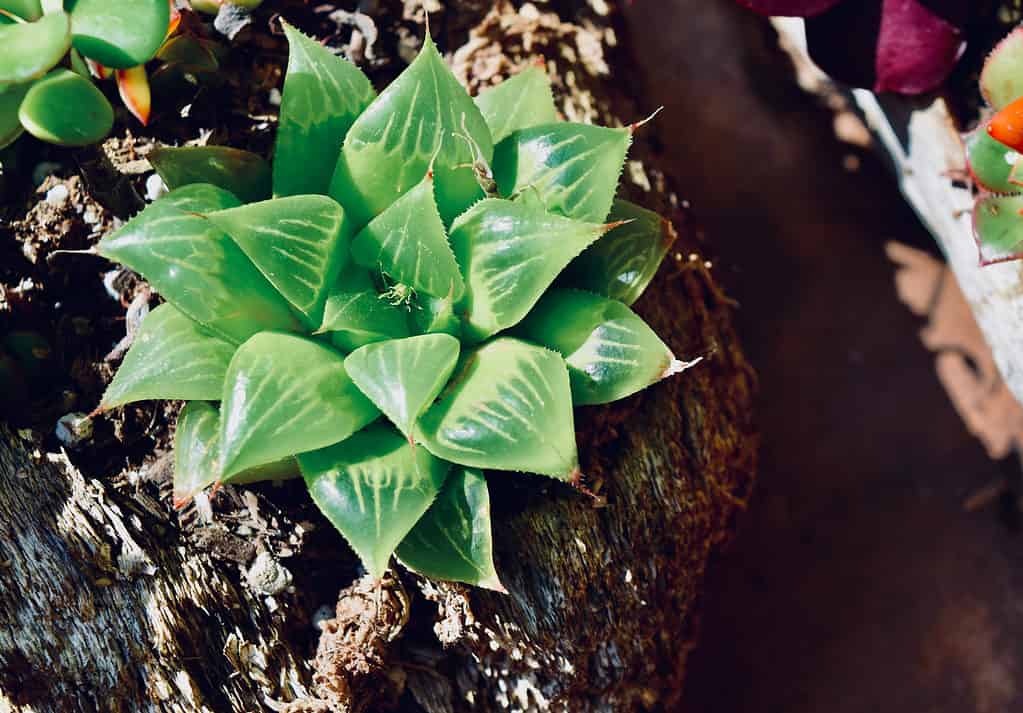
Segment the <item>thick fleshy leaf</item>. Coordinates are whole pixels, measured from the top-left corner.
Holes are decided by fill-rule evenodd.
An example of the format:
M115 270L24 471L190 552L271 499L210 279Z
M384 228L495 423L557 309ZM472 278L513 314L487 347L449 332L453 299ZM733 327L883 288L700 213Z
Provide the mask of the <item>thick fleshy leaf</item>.
M738 0L739 4L761 14L769 16L785 16L806 17L818 14L837 4L840 0Z
M114 71L120 97L127 108L140 122L144 126L148 124L151 111L151 95L149 83L145 68L142 64L128 69L119 69Z
M558 283L580 288L615 299L629 306L639 298L655 275L664 257L677 238L677 234L671 222L658 214L624 200L615 199L610 216L611 221L624 223L609 231L589 247L567 267Z
M589 222L604 222L610 210L632 136L629 128L614 129L576 123L560 122L533 127L516 132L496 146L494 158L494 175L503 196L511 197L528 192L534 194L551 213Z
M192 183L208 183L229 191L244 203L266 200L271 194L271 174L269 164L260 156L254 153L225 146L191 146L177 147L157 146L146 157L170 190Z
M22 19L32 22L38 19L42 16L42 9L38 0L0 0L0 10L4 10L12 13Z
M542 124L555 123L558 119L549 77L542 69L532 66L494 87L485 90L476 97L475 101L488 125L495 145L514 132Z
M1023 150L1023 96L1007 105L1000 110L988 121L986 133L994 140L1018 152Z
M463 360L439 401L420 418L417 439L437 456L465 466L536 473L570 481L579 473L568 372L561 355L516 339L504 337L489 342Z
M188 72L212 72L220 68L213 42L190 34L180 34L167 41L157 53L156 58L166 63Z
M454 310L454 302L450 297L436 298L425 294L417 296L415 308L411 312L413 331L419 334L442 333L461 338L463 324Z
M423 180L370 222L353 240L351 250L353 260L364 267L382 272L395 281L439 298L450 297L457 302L464 292L464 284L454 256L448 243L443 223L435 202L433 177L429 172Z
M988 264L1023 258L1023 195L989 195L977 201L974 210L974 230L980 253L981 263Z
M608 226L585 223L542 212L537 207L501 199L485 199L458 218L452 226L451 243L466 282L466 294L460 309L466 314L465 333L470 340L480 341L519 322L569 262L606 231Z
M501 592L506 592L495 570L493 556L489 492L484 474L477 470L458 467L452 470L435 502L398 546L396 555L403 565L420 574L434 579L457 581Z
M980 78L980 87L985 99L994 109L999 110L1023 96L1023 28L1016 28L998 43L985 62Z
M390 303L376 291L369 276L362 268L352 265L341 274L334 289L327 296L323 322L319 332L329 334L332 342L341 350L349 352L370 343L409 336L407 310Z
M113 69L124 69L145 63L153 57L165 39L170 19L169 3L165 0L65 0L65 9L71 14L71 27L74 47L83 55Z
M341 205L321 194L278 198L211 213L207 216L209 220L233 238L249 258L281 294L305 316L311 328L320 324L328 291L335 283L348 257L348 244L351 234Z
M207 332L170 304L162 304L145 317L128 352L103 397L100 408L107 409L131 402L150 399L219 400L222 393L225 373L236 346Z
M380 413L351 381L344 368L344 358L337 352L314 341L289 334L265 332L248 339L236 352L229 366L224 385L220 464L224 479L245 469L342 441L377 418Z
M174 440L173 504L180 509L200 492L217 481L219 473L218 463L219 447L219 413L216 407L204 401L191 401L185 405L178 417Z
M1020 155L989 135L985 127L981 127L965 137L969 170L978 185L989 191L1001 193L1014 192L1020 188L1010 183L1010 174L1014 165L1019 162Z
M809 54L821 68L835 79L858 86L871 87L878 92L889 91L915 95L936 88L950 73L959 55L963 40L962 28L973 4L972 0L862 0L858 2L841 2L825 12L806 20Z
M117 231L103 239L99 245L99 254L121 263L142 274L166 299L191 318L234 343L240 343L257 332L269 329L298 330L300 325L287 303L255 267L231 238L210 221L196 213L204 213L238 205L237 200L227 192L207 184L193 184L176 190L159 199Z
M353 219L363 224L382 212L403 194L419 183L432 163L435 168L437 204L446 224L483 195L470 165L478 158L489 163L493 154L492 141L486 123L475 104L445 64L429 35L420 53L410 66L382 93L356 121L347 135L329 193L353 213Z
M92 82L69 70L58 68L31 85L19 108L19 119L24 128L39 139L52 143L69 146L81 146L97 142L108 134L113 124L113 110L106 98ZM74 107L74 111L68 111L68 107Z
M32 83L27 83L5 86L0 86L0 148L7 146L19 137L24 131L18 115L21 104Z
M0 74L0 85L25 82L41 76L57 65L71 46L70 19L65 12L56 12L31 22L0 25Z
M375 577L383 576L391 556L397 546L427 510L444 484L451 465L432 456L424 448L414 448L388 426L380 424L370 427L339 444L299 456L299 462L311 497L321 511L344 536L359 556L368 572Z
M285 22L283 27L289 43L289 59L283 91L273 168L273 189L276 196L327 192L344 138L355 119L368 107L376 95L368 79L356 66L335 55Z
M358 387L411 442L413 426L422 413L437 397L447 382L457 362L460 348L457 338L444 334L429 334L402 339L390 340L363 346L345 358L345 369Z
M555 289L546 294L516 331L524 338L559 352L568 364L573 403L577 405L604 404L626 397L684 369L686 364L676 359L671 351L644 321L625 305L615 300L580 290Z

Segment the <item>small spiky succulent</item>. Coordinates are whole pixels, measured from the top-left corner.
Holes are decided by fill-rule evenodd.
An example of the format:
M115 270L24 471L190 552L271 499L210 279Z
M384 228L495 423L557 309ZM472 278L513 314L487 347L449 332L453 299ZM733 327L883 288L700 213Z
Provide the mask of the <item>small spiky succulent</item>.
M101 141L112 128L114 116L111 105L91 79L115 79L124 105L145 125L150 118L151 92L145 64L155 58L161 60L160 70L165 77L175 71L197 76L217 69L217 45L193 32L194 23L185 31L178 31L182 16L172 0L0 0L0 149L11 143L25 131L46 142L77 147ZM196 9L213 12L221 3L208 0L196 3ZM259 4L257 0L245 0L247 9Z
M989 56L980 76L981 93L989 106L979 126L964 137L970 174L979 191L974 210L974 230L982 264L988 264L1023 258L1023 154L1023 40L1023 28L1017 28L999 43Z
M558 121L549 80L536 66L472 99L449 70L429 36L416 60L378 96L360 70L285 24L290 51L272 167L259 156L226 147L160 148L150 158L171 190L99 244L100 253L141 273L167 301L147 316L98 410L142 399L187 399L175 433L175 500L180 506L207 486L302 475L317 506L347 539L371 574L382 576L393 555L416 573L501 590L491 555L489 499L484 469L532 473L580 484L572 405L601 404L623 398L687 367L629 307L648 285L675 235L668 221L614 196L634 127L608 128Z

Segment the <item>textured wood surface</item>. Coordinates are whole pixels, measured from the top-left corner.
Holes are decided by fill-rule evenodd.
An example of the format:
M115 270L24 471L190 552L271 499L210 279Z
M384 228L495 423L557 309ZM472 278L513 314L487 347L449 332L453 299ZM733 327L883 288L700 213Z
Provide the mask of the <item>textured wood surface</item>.
M501 595L407 577L368 596L364 581L344 590L315 659L289 644L288 618L306 619L290 602L254 593L233 570L190 548L172 521L134 514L131 493L119 494L69 468L30 458L15 434L0 430L0 552L0 689L17 710L305 711L373 709L397 700L414 710L633 710L674 704L696 632L698 600L708 556L727 534L752 485L757 445L751 420L754 379L732 330L732 305L715 282L709 247L686 219L657 165L656 124L640 132L624 181L627 195L674 218L680 237L637 310L682 358L707 357L698 367L613 407L577 411L581 458L589 487L601 492L607 507L550 480L500 474L490 476L498 567L510 594ZM552 75L563 113L572 120L627 123L651 113L613 2L574 0L539 6L464 1L430 16L435 32L457 71L475 89L543 56ZM369 3L382 12L402 13L401 3ZM288 561L297 572L311 550Z

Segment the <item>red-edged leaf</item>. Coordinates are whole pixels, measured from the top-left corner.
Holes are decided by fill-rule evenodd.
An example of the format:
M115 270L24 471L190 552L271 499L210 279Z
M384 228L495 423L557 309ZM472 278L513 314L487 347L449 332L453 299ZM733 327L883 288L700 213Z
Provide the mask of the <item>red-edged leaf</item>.
M144 125L148 124L151 106L151 94L148 80L144 66L140 65L127 69L115 71L120 96L125 105L138 120Z
M174 0L168 0L170 7L170 12L168 28L165 39L169 38L176 30L180 24L181 20L181 13L177 8Z
M96 78L100 80L109 79L113 74L112 70L99 63L94 60L88 58L84 58L91 74Z

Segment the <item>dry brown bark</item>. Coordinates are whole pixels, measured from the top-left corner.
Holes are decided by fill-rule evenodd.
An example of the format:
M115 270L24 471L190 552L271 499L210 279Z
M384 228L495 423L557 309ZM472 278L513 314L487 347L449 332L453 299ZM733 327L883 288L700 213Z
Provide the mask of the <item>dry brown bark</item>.
M757 445L751 418L754 379L733 332L732 305L715 282L702 235L688 224L665 176L656 169L655 127L642 129L623 181L629 196L672 217L681 236L637 310L681 357L707 356L701 365L611 408L579 410L580 451L588 485L607 499L607 507L551 480L492 476L497 564L510 595L427 582L402 573L379 586L361 579L343 591L313 658L307 628L314 597L291 586L272 545L216 560L167 510L167 502L138 501L149 493L84 477L62 458L30 455L33 447L9 429L0 430L0 700L20 711L255 711L331 711L381 709L393 703L426 710L617 710L669 708L676 702L696 627L698 598L709 556L728 534L752 483ZM613 2L566 0L536 7L465 0L427 3L442 48L453 49L452 64L473 89L543 56L567 118L606 123L634 120L648 113L619 12ZM283 563L299 577L309 558L350 557L337 537L296 548ZM379 2L369 12L417 19L413 2ZM277 529L294 526L283 513Z

